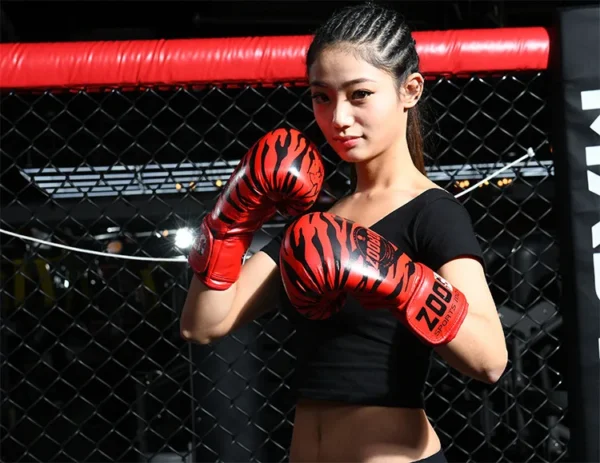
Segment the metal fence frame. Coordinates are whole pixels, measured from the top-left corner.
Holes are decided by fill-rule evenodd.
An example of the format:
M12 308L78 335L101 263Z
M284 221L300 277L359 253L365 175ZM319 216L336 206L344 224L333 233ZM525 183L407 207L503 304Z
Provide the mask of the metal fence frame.
M1 416L3 461L285 461L295 410L289 394L295 347L293 328L277 309L212 346L192 346L179 339L178 318L190 277L186 264L174 262L136 262L63 250L2 234ZM312 119L307 89L300 84L265 87L251 85L78 91L6 92L2 95L1 144L2 229L83 249L165 259L181 254L173 238L179 228L196 225L211 205L235 163L263 132L284 124L304 131L321 146L328 172L321 206L348 192L348 170L327 146ZM426 388L427 410L451 461L559 461L565 457L568 438L561 343L560 286L553 212L553 165L549 143L548 84L544 72L494 76L440 77L426 81L428 169L431 178L455 194L533 147L537 155L464 197L485 253L489 281L504 324L510 355L508 371L495 386L485 386L452 371L436 357ZM279 216L258 233L250 251L256 252L285 224Z

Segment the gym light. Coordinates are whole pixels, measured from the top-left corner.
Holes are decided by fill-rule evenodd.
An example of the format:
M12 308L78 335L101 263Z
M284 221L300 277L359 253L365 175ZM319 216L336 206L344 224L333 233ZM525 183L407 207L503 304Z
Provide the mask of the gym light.
M194 237L192 231L188 228L182 228L177 230L175 237L175 245L181 249L186 249L190 247L194 241Z

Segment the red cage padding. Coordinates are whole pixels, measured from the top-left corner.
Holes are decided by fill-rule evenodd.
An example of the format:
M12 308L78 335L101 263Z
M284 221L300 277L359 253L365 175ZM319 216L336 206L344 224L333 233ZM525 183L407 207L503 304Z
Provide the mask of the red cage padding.
M18 43L0 44L0 88L6 89L108 86L136 86L221 83L253 83L302 82L306 80L304 60L312 36L278 36L272 37L84 42L48 43ZM534 27L530 28L513 28L420 32L413 33L421 59L421 70L426 75L455 75L485 72L543 70L547 68L549 57L549 34L545 28Z

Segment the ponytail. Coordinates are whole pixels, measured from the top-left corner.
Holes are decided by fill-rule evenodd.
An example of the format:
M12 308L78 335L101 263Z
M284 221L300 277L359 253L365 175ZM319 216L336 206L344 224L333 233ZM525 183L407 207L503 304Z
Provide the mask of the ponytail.
M424 143L420 110L419 104L408 110L407 121L407 142L411 158L415 166L422 174L427 175L424 162Z

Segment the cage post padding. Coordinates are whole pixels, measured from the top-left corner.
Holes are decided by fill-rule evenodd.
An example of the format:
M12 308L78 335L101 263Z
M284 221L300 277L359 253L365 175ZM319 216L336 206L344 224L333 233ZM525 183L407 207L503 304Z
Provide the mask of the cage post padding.
M0 44L0 88L70 88L103 86L197 84L214 84L236 82L268 84L280 82L300 82L305 80L304 57L312 36L274 36L239 38L159 40ZM421 63L421 71L427 75L456 75L483 72L542 70L547 69L549 52L549 34L543 27L414 32Z
M569 409L572 421L570 446L572 461L589 462L600 462L599 432L600 428L600 360L599 356L600 338L600 101L600 68L597 60L600 55L600 8L591 6L586 8L565 8L557 12L557 32L553 39L553 53L554 101L552 141L556 154L556 189L560 200L556 204L561 246L562 305L568 342L569 370Z

